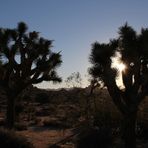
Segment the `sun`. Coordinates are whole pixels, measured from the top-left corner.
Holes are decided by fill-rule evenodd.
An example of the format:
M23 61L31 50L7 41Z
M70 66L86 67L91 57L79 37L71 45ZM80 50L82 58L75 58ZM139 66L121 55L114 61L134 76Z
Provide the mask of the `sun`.
M122 72L126 69L126 65L118 58L114 58L112 62L112 67L117 69L118 70L120 71L118 72Z
M125 64L121 63L116 63L116 67L120 72L124 71L126 67Z
M121 59L121 55L118 53L116 53L116 56L112 58L112 62L111 67L117 69L118 70L118 74L116 78L117 87L118 85L120 88L124 88L123 80L122 79L122 75L123 73L121 72L126 72L127 67L126 64L125 65Z

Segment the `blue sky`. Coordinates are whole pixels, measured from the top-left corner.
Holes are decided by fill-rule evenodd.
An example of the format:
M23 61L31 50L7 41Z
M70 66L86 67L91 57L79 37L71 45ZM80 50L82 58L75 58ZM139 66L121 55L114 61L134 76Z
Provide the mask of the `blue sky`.
M84 75L87 74L87 70L90 65L88 61L91 45L94 41L107 42L112 38L117 37L118 28L122 25L127 21L131 25L139 32L141 27L148 27L148 16L147 18L148 10L148 0L0 0L0 27L7 27L12 28L16 27L18 22L23 21L27 23L30 31L35 30L40 32L40 35L46 38L55 40L53 43L54 46L53 51L62 51L62 56L63 62L62 66L58 69L59 75L63 77L63 80L72 73L79 71L85 81ZM64 86L64 84L56 85L54 86L50 83L43 83L38 86L45 88L56 88Z

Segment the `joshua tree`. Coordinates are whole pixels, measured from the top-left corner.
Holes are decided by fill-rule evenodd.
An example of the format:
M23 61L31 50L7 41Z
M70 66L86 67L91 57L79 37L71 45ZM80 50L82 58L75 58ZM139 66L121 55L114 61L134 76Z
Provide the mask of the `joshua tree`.
M137 114L138 110L138 106L148 93L148 28L142 29L140 34L137 34L133 28L127 24L119 28L119 37L117 40L113 40L106 44L102 44L95 42L92 46L91 52L90 59L92 66L89 71L92 76L97 79L101 80L107 88L110 95L114 103L117 107L123 116L123 121L122 130L126 148L136 148L136 142L135 127ZM118 70L112 67L112 58L116 52L120 52L122 62L126 65L126 69L122 71L122 78L124 89L119 88L116 82L116 79L118 74Z
M16 29L5 29L1 28L0 31L0 47L1 63L2 63L0 67L0 84L5 90L7 94L8 99L6 119L8 128L12 128L14 124L15 113L14 111L15 105L15 101L18 95L28 86L32 84L36 84L41 82L43 81L47 81L60 82L61 78L57 76L56 69L59 65L60 67L61 61L61 57L60 53L55 53L51 51L52 44L52 40L47 40L41 37L39 37L39 33L35 31L31 32L27 32L27 26L24 22L20 22L17 27Z

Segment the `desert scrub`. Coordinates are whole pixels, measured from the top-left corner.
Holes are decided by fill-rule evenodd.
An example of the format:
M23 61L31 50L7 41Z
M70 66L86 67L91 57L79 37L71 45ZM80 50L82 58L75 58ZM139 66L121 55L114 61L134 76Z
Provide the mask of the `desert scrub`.
M88 128L82 131L77 137L76 144L76 148L110 148L113 142L113 138L112 135L111 130L103 128L99 129L93 128L94 127L90 128L92 127Z
M20 131L27 130L27 124L23 123L16 122L14 125L14 129Z
M65 122L59 120L55 118L56 119L52 118L54 119L50 118L52 119L45 119L43 122L43 126L48 127L61 128L68 128L71 126L69 125Z
M19 135L18 135L12 131L4 130L5 129L0 129L0 148L34 148L32 144L25 138Z

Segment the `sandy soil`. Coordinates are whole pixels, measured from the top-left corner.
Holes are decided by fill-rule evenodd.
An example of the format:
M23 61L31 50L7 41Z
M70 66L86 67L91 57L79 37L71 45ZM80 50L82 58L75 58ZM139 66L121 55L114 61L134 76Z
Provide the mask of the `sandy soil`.
M20 131L16 133L20 133L19 134L24 136L31 142L32 142L35 147L36 148L47 148L48 146L53 144L57 142L65 137L69 136L71 134L69 129L65 130L49 129L42 129L36 128L38 129L31 129L24 131ZM61 147L66 148L71 148L75 147L73 145L69 143L68 145L68 143L64 145L61 145Z

